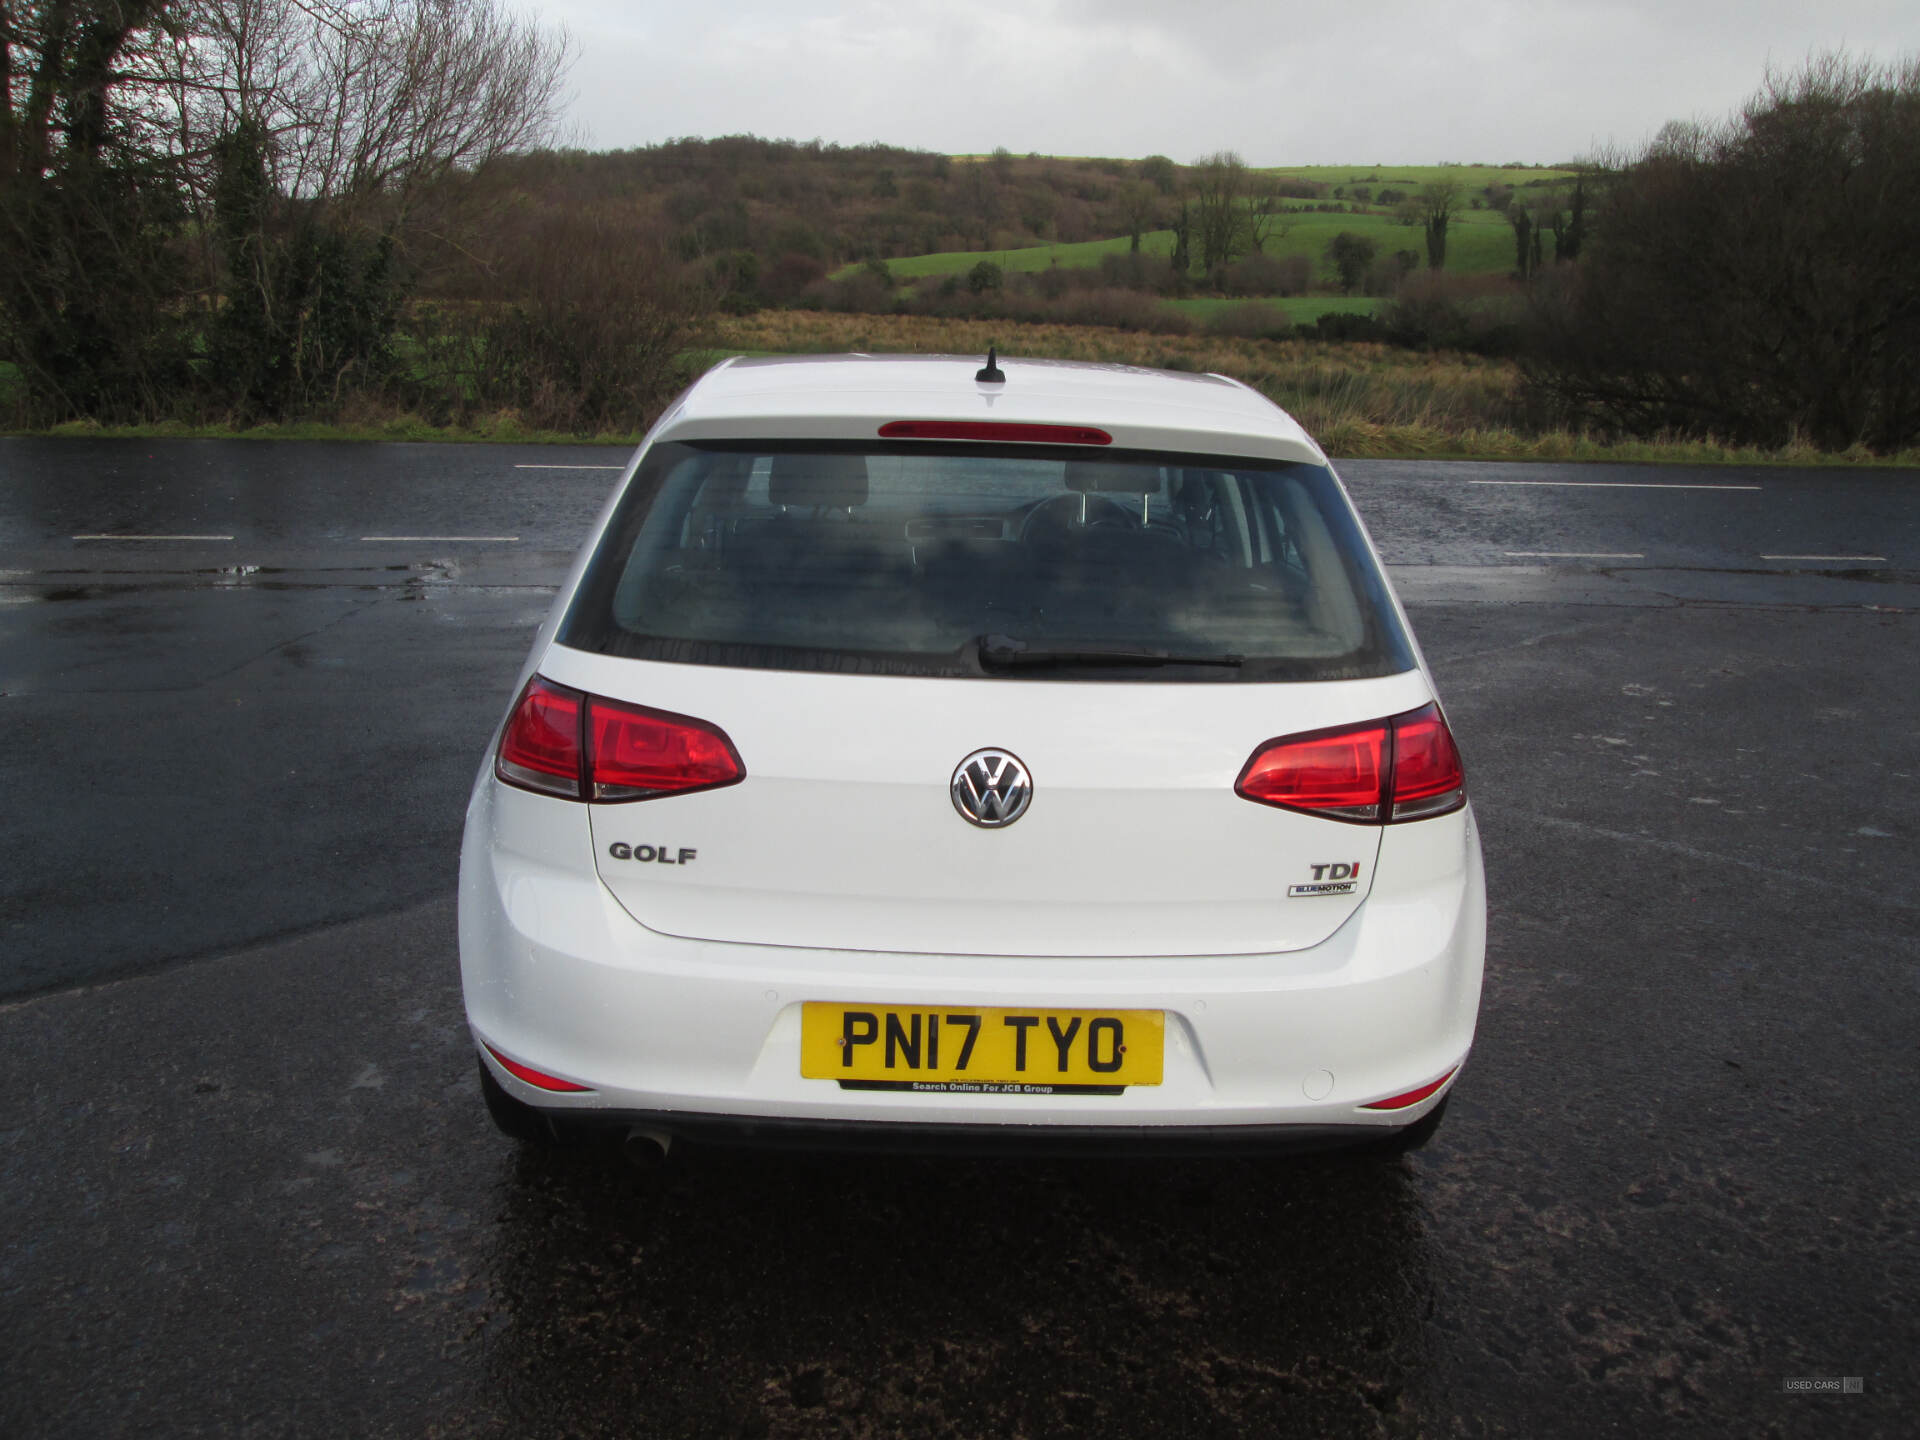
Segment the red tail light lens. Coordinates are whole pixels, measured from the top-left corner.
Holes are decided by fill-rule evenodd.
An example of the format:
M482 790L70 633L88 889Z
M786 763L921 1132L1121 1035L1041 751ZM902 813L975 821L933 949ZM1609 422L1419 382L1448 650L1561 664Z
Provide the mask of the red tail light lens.
M1463 766L1455 743L1435 704L1394 719L1394 754L1391 819L1398 821L1417 819L1450 812L1465 804Z
M535 677L528 683L503 732L496 758L496 775L504 782L529 790L576 799L581 798L581 711L585 697L578 691Z
M744 778L744 769L728 737L717 728L696 719L595 698L590 709L592 799L604 801L639 799L731 785Z
M1271 741L1255 752L1236 781L1235 792L1257 802L1356 823L1401 822L1448 813L1465 805L1464 774L1458 751L1436 704L1389 719Z
M494 768L502 782L544 794L605 802L641 800L734 784L745 777L744 767L728 736L716 727L699 719L593 697L536 676L527 686L503 730Z
M1249 799L1284 808L1305 810L1342 820L1372 822L1381 819L1381 798L1391 756L1389 723L1379 722L1370 725L1270 742L1251 758L1236 784L1236 792Z

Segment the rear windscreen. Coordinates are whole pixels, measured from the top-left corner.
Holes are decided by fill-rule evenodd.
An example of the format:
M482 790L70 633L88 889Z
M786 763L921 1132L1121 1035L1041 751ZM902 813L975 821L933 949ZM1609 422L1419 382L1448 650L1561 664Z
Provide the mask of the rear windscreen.
M1168 455L922 444L848 445L662 443L650 449L590 562L558 638L570 647L617 656L725 666L977 677L1157 680L1327 680L1379 677L1413 668L1411 654L1370 553L1330 472L1316 465Z

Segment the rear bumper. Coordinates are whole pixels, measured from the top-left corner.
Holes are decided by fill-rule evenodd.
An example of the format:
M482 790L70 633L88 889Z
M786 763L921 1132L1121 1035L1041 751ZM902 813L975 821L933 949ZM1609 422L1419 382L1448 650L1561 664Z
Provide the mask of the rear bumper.
M628 1111L598 1108L573 1112L564 1121L587 1137L616 1141L637 1132L713 1147L836 1153L984 1157L1168 1158L1210 1156L1267 1156L1328 1150L1376 1141L1385 1133L1378 1125L1053 1125L1008 1123L986 1124L761 1117L679 1111Z
M1369 1103L1421 1087L1460 1065L1472 1042L1481 988L1485 905L1479 846L1470 811L1386 830L1370 897L1332 938L1307 950L1255 955L1109 959L917 955L708 943L661 935L634 921L598 880L579 806L501 787L483 778L468 813L460 893L460 949L467 1010L475 1039L524 1065L590 1089L562 1094L535 1088L485 1060L509 1095L558 1114L710 1139L837 1148L866 1142L907 1149L928 1138L946 1150L1033 1140L1050 1149L1254 1146L1331 1145L1407 1126L1437 1107L1450 1087L1404 1110L1366 1110ZM1167 1012L1165 1081L1113 1096L860 1092L799 1075L800 1006L809 999L871 1004L1149 1008Z

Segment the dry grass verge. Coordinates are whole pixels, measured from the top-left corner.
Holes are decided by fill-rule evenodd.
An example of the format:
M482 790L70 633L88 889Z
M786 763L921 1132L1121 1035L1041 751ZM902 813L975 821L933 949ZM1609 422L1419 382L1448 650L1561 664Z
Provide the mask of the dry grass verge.
M727 351L761 353L832 353L839 352L984 354L991 343L1005 355L1113 362L1228 375L1247 383L1287 410L1337 458L1477 458L1515 460L1725 464L1861 465L1920 467L1920 450L1889 457L1856 450L1834 455L1801 443L1773 451L1729 446L1702 440L1613 441L1530 425L1517 365L1508 360L1453 352L1421 353L1375 343L1336 344L1209 335L1165 336L1085 326L1039 325L915 316L769 311L720 321L714 342Z

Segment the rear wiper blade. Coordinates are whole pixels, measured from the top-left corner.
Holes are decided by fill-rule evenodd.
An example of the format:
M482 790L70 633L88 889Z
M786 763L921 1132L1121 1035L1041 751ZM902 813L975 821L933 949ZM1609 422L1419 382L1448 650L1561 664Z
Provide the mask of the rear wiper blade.
M994 634L977 637L975 644L981 665L989 669L1064 667L1078 665L1155 667L1171 665L1194 665L1238 668L1244 664L1244 657L1230 653L1195 655L1138 647L1089 645L1039 646L1005 635Z

